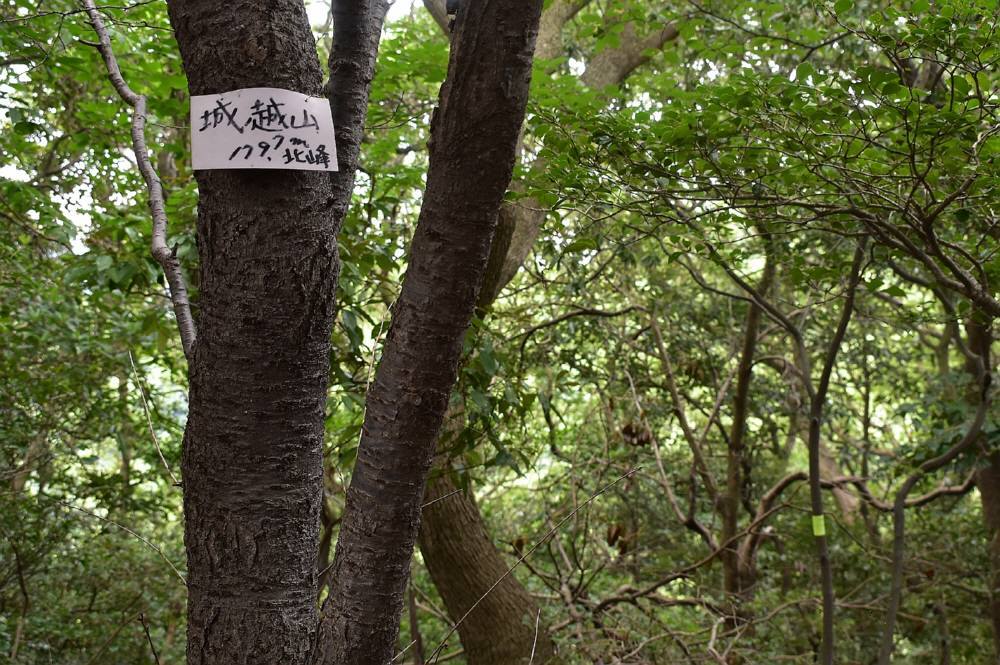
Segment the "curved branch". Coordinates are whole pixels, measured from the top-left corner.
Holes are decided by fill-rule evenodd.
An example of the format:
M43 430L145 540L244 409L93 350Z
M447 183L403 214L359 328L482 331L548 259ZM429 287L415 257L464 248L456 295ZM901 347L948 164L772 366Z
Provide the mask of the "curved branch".
M982 371L982 389L980 400L975 416L966 433L961 440L944 453L921 464L918 468L905 482L896 496L893 507L894 539L892 557L892 578L889 598L889 602L878 663L882 665L889 665L894 649L894 631L902 593L903 571L903 560L905 552L905 517L906 497L920 479L926 474L946 466L972 447L984 424L990 402L989 391L991 376L988 372Z
M529 339L537 332L546 328L557 325L569 319L581 316L593 316L603 318L610 318L620 316L642 308L635 306L629 306L625 308L617 311L607 311L588 308L581 308L567 313L545 322L532 327L523 333L521 332L522 340L519 346L519 355L523 356L525 347Z
M152 230L151 253L163 269L180 334L183 351L189 363L192 359L196 341L196 328L191 312L187 289L180 263L174 250L169 248L166 237L167 221L164 196L159 178L151 162L144 134L146 119L146 97L134 92L125 82L112 49L108 32L93 0L83 0L83 4L99 40L97 44L86 42L98 49L105 63L110 81L118 94L133 110L131 128L132 147L139 170L146 184L153 225Z

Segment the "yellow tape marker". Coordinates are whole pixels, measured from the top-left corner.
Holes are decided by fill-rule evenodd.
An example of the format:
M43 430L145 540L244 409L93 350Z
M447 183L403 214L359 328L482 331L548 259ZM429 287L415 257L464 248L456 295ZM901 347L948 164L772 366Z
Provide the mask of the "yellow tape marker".
M814 537L821 537L826 535L825 520L823 515L812 515L812 529Z

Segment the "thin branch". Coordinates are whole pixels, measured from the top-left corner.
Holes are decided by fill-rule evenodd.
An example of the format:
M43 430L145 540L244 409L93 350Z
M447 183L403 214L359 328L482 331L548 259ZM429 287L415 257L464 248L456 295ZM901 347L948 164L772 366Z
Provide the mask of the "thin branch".
M540 615L540 609L538 609L536 615L535 628L534 633L534 637L528 665L532 665L534 661L535 654L539 629Z
M581 316L591 316L609 318L620 316L642 308L635 306L629 306L617 311L607 311L590 308L580 308L564 314L530 328L520 335L522 338L519 348L519 355L523 356L525 347L528 341L534 334L543 329L557 325L569 319Z
M133 109L131 131L133 149L138 167L147 187L153 224L152 230L151 253L164 271L180 334L183 350L188 362L192 361L196 340L196 329L192 315L183 273L175 252L168 247L166 235L167 221L164 196L159 178L152 165L144 134L146 119L146 97L133 91L125 82L112 49L109 35L102 18L92 0L81 0L100 41L96 44L84 42L97 48L103 58L111 83L120 97Z
M112 525L136 538L158 554L168 565L177 577L181 580L182 584L187 585L185 577L166 556L161 549L146 538L129 528L115 521L92 512L88 510L55 498L49 497L52 500L61 505L68 508L82 513Z
M172 471L163 454L156 436L151 419L150 412L141 379L138 374L134 360L130 349L128 354L133 373L141 398L150 434L155 447L163 465L171 479L174 486L181 486L181 483Z
M156 665L160 665L160 661L151 636L148 624L145 618L144 613L140 613L138 618L143 628L151 651Z

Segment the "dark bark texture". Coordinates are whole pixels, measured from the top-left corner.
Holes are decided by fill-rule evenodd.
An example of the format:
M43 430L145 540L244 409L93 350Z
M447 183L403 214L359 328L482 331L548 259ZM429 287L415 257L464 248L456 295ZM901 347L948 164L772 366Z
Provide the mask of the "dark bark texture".
M307 662L318 624L316 596L324 416L337 271L336 230L349 201L377 35L355 40L371 51L356 70L340 69L341 88L350 92L342 109L334 105L342 172L334 177L319 172L234 170L196 172L199 189L198 241L200 262L199 339L190 366L189 414L182 462L189 589L188 593L188 664L295 665ZM277 87L321 96L322 74L303 3L295 0L275 0L269 3L173 0L167 5L193 96L250 87ZM371 20L360 29L374 29Z
M472 665L511 665L527 662L535 645L535 664L545 663L555 649L544 621L540 622L536 643L534 632L537 603L514 575L507 576L496 588L491 588L508 567L505 559L492 542L475 502L468 492L460 492L425 510L420 529L421 554L449 614L455 621L463 616L476 600L489 592L485 598L458 628L467 661ZM495 300L521 267L540 233L547 211L534 197L528 197L502 204L483 285L477 303L478 315L485 318ZM592 60L582 78L587 84L600 89L620 83L645 60L643 49L657 48L673 38L669 32L657 33L656 43L624 41L615 51L615 56L600 55ZM535 53L536 59L549 60L564 54L563 27L586 4L588 0L554 0L545 8L540 20ZM447 495L455 489L449 474L448 437L442 436L438 445L438 458L428 481L425 500ZM462 409L458 407L449 410L447 422L462 422ZM533 171L545 170L544 159L537 158L530 164ZM524 640L526 622L531 624L531 636ZM437 5L436 0L424 0L427 6ZM519 182L512 189L524 189Z
M500 204L511 177L517 140L525 109L541 0L501 0L489 3L463 2L457 18L448 73L432 123L427 185L401 293L396 302L381 361L367 399L365 423L333 565L330 597L324 609L316 660L329 665L384 665L392 660L428 468L456 374L463 338L471 319L486 264Z
M338 229L350 205L366 119L370 88L374 75L376 58L383 24L389 5L388 0L333 0L332 8L334 35L334 44L329 57L330 78L324 90L329 98L335 127L339 171L331 174L334 197L333 214Z

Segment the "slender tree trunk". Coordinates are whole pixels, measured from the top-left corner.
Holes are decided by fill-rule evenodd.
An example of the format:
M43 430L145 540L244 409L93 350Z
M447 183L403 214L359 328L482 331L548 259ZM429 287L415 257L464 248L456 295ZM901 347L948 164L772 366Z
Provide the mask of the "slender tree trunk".
M412 662L416 665L425 665L423 641L419 623L419 616L412 581L408 593L408 617L409 627L412 644L411 650L412 654Z
M305 665L319 624L316 597L324 417L338 260L335 234L349 200L371 68L378 36L366 33L362 40L369 52L355 55L355 68L341 67L339 91L346 103L335 107L341 172L333 177L321 172L230 170L196 172L199 189L198 244L200 261L199 338L190 361L189 414L182 462L189 592L187 662L191 665ZM278 87L316 96L322 93L322 75L304 5L297 0L274 0L268 3L212 0L171 0L168 6L192 96L252 87Z
M364 131L371 83L374 77L376 60L382 28L389 5L389 0L331 0L334 35L334 43L328 61L330 77L324 90L329 98L335 127L339 170L331 175L333 189L332 214L338 229L350 205Z
M747 462L745 436L749 405L750 386L762 310L757 304L749 303L740 359L737 374L737 382L733 408L733 420L727 456L727 487L722 502L722 543L730 543L722 554L724 577L724 589L731 602L737 603L753 583L749 561L741 561L737 537L744 485L747 480L742 473ZM771 253L769 251L758 291L762 296L766 296L774 277L775 268Z
M989 613L992 626L995 655L994 659L996 663L1000 663L1000 455L993 453L989 458L988 466L979 470L976 475L975 482L980 493L989 549L990 572L989 577Z
M992 627L994 647L994 662L1000 664L1000 454L994 452L986 457L987 465L978 471L975 478L976 485L980 495L988 545L988 556L990 564L989 579L989 615ZM991 348L992 344L991 320L984 314L979 313L967 320L965 326L968 349L981 358L988 371L992 366ZM976 401L980 387L977 380L979 371L978 364L971 358L967 358L964 366L971 379L967 395L968 402L972 403Z
M365 422L335 555L330 598L325 606L317 657L325 665L384 665L393 659L413 545L416 535L427 474L455 378L464 335L471 319L485 269L500 204L511 178L518 135L524 116L541 1L498 0L490 3L462 2L452 42L449 70L432 123L427 187L400 297L396 302L381 361L367 399Z
M821 428L831 376L853 312L857 288L860 282L863 269L862 264L866 254L867 240L862 240L855 251L844 303L838 324L827 350L819 382L810 404L808 451L809 455L809 486L814 535L821 575L823 618L823 632L819 662L823 665L833 665L835 656L835 594L821 490Z

